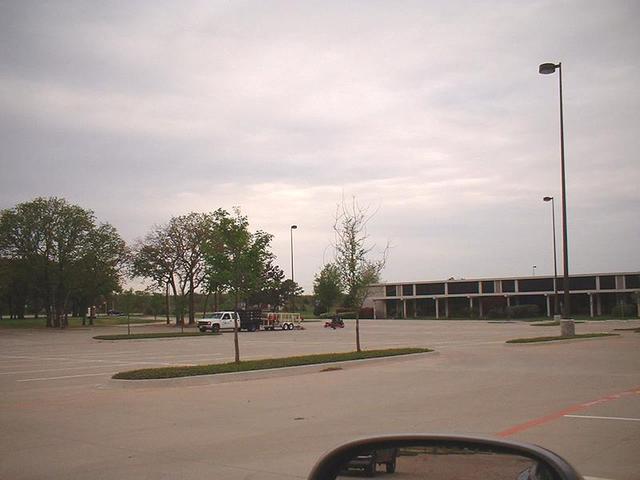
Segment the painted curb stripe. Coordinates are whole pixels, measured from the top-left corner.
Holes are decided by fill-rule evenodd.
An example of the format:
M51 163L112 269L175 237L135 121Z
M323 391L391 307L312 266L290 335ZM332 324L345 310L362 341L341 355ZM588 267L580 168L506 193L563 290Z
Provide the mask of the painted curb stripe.
M572 406L557 412L522 423L495 434L500 437L507 437L530 429L556 420L575 413L586 410L590 407L607 403L621 398L626 396L635 395L640 395L640 386L632 389L618 393L609 395L596 400L583 403Z

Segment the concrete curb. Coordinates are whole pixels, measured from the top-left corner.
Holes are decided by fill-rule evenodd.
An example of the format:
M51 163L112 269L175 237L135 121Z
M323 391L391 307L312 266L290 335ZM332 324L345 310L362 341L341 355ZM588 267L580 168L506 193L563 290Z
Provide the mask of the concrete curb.
M297 366L241 372L225 373L172 378L166 379L131 380L109 379L109 386L115 388L147 388L200 386L274 378L303 375L311 373L332 373L324 370L338 368L342 370L370 366L371 364L390 363L413 360L429 355L440 354L436 351L425 352L383 357Z

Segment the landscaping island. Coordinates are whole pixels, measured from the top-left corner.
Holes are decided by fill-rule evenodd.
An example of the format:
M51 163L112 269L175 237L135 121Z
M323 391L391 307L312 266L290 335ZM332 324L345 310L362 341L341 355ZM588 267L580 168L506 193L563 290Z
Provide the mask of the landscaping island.
M429 348L399 348L397 349L372 350L357 352L318 354L290 357L243 361L238 363L232 362L221 364L151 368L134 370L116 373L112 379L133 380L162 379L225 373L231 373L317 364L322 364L365 359L433 352Z
M97 340L126 340L141 339L164 338L185 337L204 336L221 335L217 333L189 332L161 332L157 333L128 334L122 334L100 335L92 337Z
M506 341L506 343L513 344L519 344L534 343L555 341L564 340L569 340L591 338L606 337L615 336L619 336L619 334L601 333L588 333L586 334L578 334L571 336L551 336L528 338L522 338L514 339Z

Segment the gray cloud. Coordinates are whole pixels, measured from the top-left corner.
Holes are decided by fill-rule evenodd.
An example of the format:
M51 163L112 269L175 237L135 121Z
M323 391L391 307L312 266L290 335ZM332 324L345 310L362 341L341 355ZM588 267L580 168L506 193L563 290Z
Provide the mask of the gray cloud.
M372 239L382 246L389 238L394 246L385 275L390 280L525 274L536 264L540 273L551 272L549 210L540 197L559 194L558 77L537 75L537 65L544 61L563 61L572 270L638 270L640 255L633 246L640 237L637 153L640 104L637 19L640 9L636 2L385 2L99 2L15 2L0 5L0 208L41 195L60 195L95 211L101 219L112 223L130 240L142 236L151 225L189 211L241 205L254 225L276 234L273 246L288 270L288 225L296 222L297 277L308 290L331 241L331 228L336 202L353 196L379 210L371 223Z

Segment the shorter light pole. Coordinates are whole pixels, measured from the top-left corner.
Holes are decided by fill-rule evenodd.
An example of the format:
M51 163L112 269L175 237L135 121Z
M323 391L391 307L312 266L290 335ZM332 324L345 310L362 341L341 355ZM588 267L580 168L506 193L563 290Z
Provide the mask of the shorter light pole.
M535 276L535 272L537 267L538 266L534 265L532 267L532 275Z
M551 202L552 210L552 222L553 244L554 275L554 316L559 314L558 308L559 310L558 302L559 304L558 292L557 283L558 285L557 270L556 240L555 217L555 212L554 197L546 196L543 199L544 202Z
M292 288L295 284L294 275L294 250L293 235L293 231L298 228L296 224L290 226L290 233L291 255L291 272ZM292 297L292 310L295 310L295 290Z
M293 230L298 229L297 225L293 224L295 225L291 225L290 230L291 255L291 280L294 281L294 251L293 234Z

